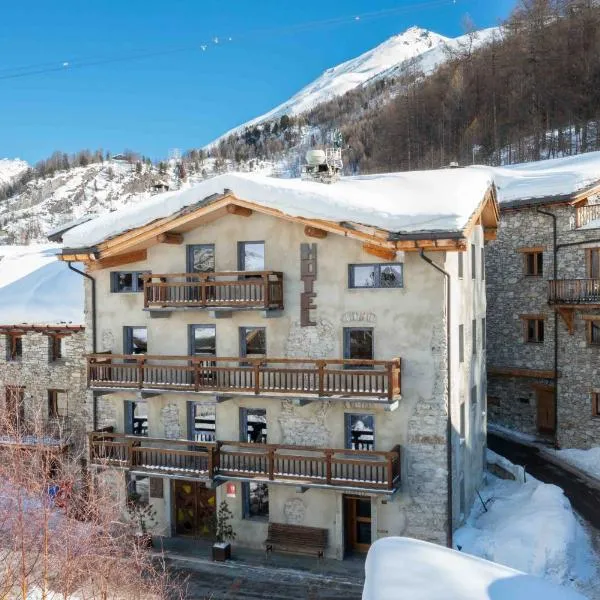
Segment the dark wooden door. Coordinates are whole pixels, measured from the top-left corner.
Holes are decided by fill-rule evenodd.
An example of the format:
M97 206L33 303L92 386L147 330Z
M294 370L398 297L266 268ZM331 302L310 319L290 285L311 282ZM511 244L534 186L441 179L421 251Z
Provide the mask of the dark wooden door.
M211 533L211 524L216 508L216 498L215 491L207 488L196 482L175 480L173 484L175 503L175 531L177 535L187 535L197 537L209 537Z
M542 433L555 433L555 403L554 390L550 388L539 388L536 393L537 397L537 421L538 431Z
M372 535L371 532L372 521L371 508L371 499L368 497L362 497L344 496L345 530L345 548L347 552L359 552L364 553L368 551L371 544Z

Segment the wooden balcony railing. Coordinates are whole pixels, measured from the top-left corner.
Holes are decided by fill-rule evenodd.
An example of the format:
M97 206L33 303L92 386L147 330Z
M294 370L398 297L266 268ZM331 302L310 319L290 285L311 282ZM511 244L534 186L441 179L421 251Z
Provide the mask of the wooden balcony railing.
M14 425L0 428L0 446L21 446L25 447L40 446L52 448L68 446L72 442L71 422L69 417L59 417L57 418L51 418L38 423L30 422L15 423Z
M163 274L149 274L144 276L144 308L176 308L180 307L197 308L243 308L250 309L254 308L267 310L272 309L283 309L283 273L271 271L252 272L246 271L232 271L226 272Z
M90 433L90 462L97 465L116 466L156 474L167 474L204 479L260 479L266 481L295 481L299 484L392 490L399 485L401 472L400 457L400 447L396 446L390 451L362 451L343 449L325 449L312 447L234 442L201 443L190 441L145 438L107 433Z
M583 304L600 304L600 279L577 279L549 280L549 285L548 300L549 304L567 304L571 305Z
M245 394L314 396L321 397L374 397L391 401L401 394L401 363L399 358L388 361L368 360L344 360L282 359L278 358L250 359L211 357L128 355L95 354L87 357L88 387L104 389L111 388L153 389L165 391L222 392Z
M592 204L588 205L582 206L576 208L576 228L584 227L593 221L600 220L600 204Z

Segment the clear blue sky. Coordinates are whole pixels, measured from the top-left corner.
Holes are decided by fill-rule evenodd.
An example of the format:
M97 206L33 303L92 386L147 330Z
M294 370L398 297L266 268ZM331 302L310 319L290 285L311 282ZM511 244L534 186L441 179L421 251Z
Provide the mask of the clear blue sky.
M33 162L58 149L66 152L99 147L114 152L129 148L158 159L166 155L169 149L200 147L225 131L276 106L328 68L362 53L414 24L448 36L461 35L463 16L468 13L478 27L493 26L508 15L516 0L338 0L330 3L322 0L100 0L31 0L2 3L0 26L0 157L19 157ZM387 10L399 10L373 17L326 24L326 20ZM156 56L92 65L88 63L148 52ZM23 77L6 77L21 73L20 67L60 70ZM89 66L73 68L79 60ZM297 26L313 22L313 26L302 28Z

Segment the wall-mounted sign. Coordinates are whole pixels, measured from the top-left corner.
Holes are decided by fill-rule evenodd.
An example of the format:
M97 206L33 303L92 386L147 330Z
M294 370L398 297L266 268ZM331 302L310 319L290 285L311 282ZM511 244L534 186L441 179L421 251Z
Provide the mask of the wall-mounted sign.
M373 312L355 311L350 311L342 314L341 321L345 323L348 322L363 322L372 323L376 322L376 316Z
M229 498L236 498L236 484L231 482L226 484L226 496Z
M317 244L302 243L300 247L301 253L301 279L304 284L304 292L301 293L301 300L300 317L301 327L316 326L316 322L310 320L310 310L316 309L316 305L312 302L316 296L314 289L314 283L317 278Z

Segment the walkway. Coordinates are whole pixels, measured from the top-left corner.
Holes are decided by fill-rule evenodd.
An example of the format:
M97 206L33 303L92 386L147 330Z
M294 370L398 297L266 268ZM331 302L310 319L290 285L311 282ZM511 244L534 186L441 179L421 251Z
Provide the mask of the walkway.
M276 553L267 554L263 551L242 548L233 543L232 560L225 562L213 562L210 558L211 544L204 540L180 538L164 538L162 542L168 564L175 571L188 578L189 597L194 599L227 600L252 600L266 598L277 600L296 600L301 598L311 600L360 600L364 578L364 558L358 557L342 561Z
M576 511L593 526L600 531L600 486L596 484L589 478L555 459L536 446L490 432L487 433L488 448L516 464L524 466L526 471L541 481L557 485L562 488Z

